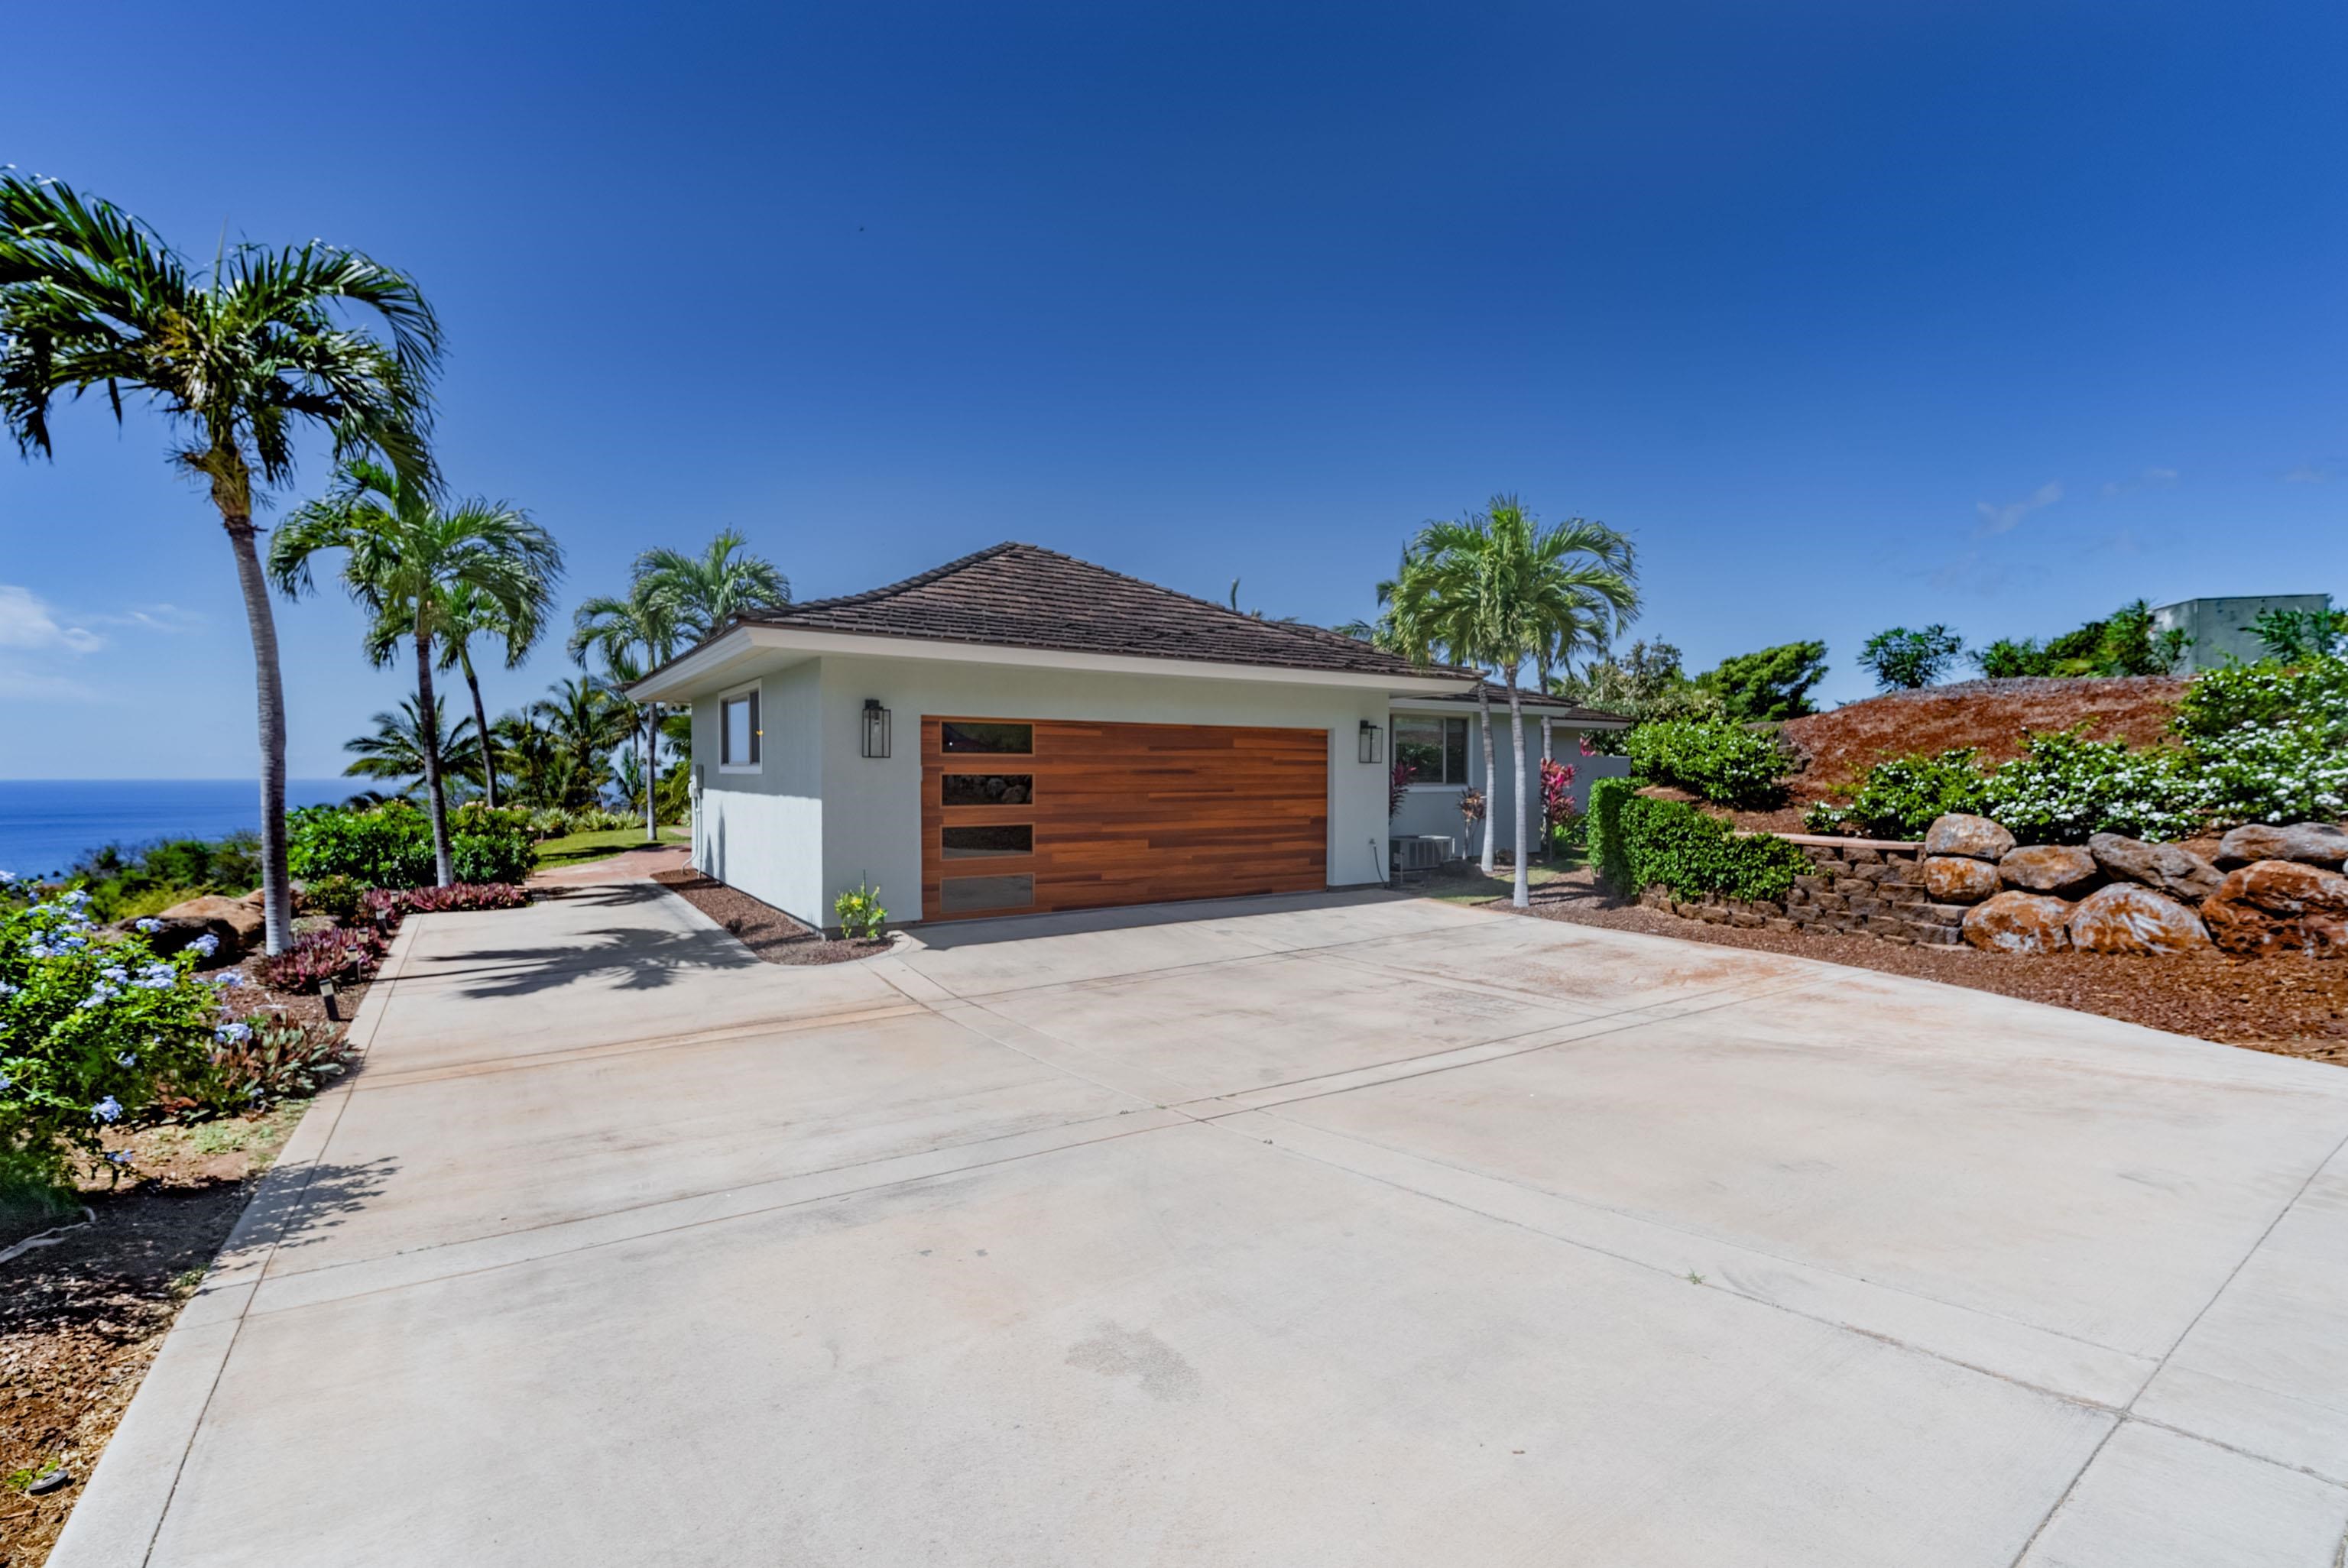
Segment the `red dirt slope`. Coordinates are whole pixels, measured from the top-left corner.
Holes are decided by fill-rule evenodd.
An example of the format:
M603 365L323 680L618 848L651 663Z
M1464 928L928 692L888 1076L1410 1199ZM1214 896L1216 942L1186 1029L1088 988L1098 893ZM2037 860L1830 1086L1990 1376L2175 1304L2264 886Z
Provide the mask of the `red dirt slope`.
M2024 731L2061 731L2085 722L2094 739L2123 738L2137 745L2161 740L2188 682L2164 677L1981 680L1880 696L1786 723L1783 733L1809 762L1790 785L1797 801L1813 801L1855 783L1867 766L1885 756L1975 747L1985 763L2001 763L2019 753Z

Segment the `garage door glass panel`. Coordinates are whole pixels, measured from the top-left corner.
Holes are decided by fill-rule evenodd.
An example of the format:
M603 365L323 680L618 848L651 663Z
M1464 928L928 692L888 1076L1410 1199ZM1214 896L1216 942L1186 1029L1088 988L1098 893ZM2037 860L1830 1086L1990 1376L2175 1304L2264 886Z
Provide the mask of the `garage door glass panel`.
M950 753L985 753L1017 754L1033 753L1033 728L1032 724L976 723L947 721L941 723L941 750Z
M983 858L1026 855L1033 852L1033 826L1028 825L1010 825L952 826L942 829L943 858L949 860Z
M1034 798L1032 774L949 774L942 776L942 804L946 806L991 806L1025 804Z
M941 904L944 912L953 914L1029 907L1034 904L1034 876L1023 874L988 876L951 877L940 883Z

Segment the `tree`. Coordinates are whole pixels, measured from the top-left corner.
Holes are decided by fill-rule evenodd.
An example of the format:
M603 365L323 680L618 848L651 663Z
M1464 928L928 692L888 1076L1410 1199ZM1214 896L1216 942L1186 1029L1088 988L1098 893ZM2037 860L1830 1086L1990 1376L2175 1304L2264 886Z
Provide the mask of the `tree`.
M511 613L496 598L468 581L454 585L448 595L440 668L444 671L453 665L460 670L469 692L478 733L492 736L471 654L473 638L492 637L503 642L507 669L518 668L542 633L546 617L551 609L556 576L540 577L520 616ZM494 810L499 804L494 743L482 748L481 762L486 804Z
M566 677L550 688L550 695L532 703L528 714L531 728L541 730L549 741L548 780L557 797L549 804L570 805L591 804L610 753L630 740L633 728L633 710L627 702L593 680Z
M400 793L410 794L424 780L427 753L437 755L447 768L461 773L479 766L480 748L473 720L460 718L452 729L448 723L445 705L435 700L433 733L427 737L420 729L416 699L402 699L396 711L378 712L371 717L376 733L345 741L344 749L356 758L345 768L345 776L407 781Z
M1407 572L1426 625L1465 662L1495 667L1502 678L1510 716L1515 775L1512 794L1514 875L1511 903L1520 908L1529 904L1527 830L1529 784L1519 681L1524 666L1550 640L1587 614L1593 600L1612 611L1616 625L1625 624L1637 609L1633 549L1625 536L1601 523L1576 518L1544 528L1510 495L1495 496L1487 511L1458 521L1429 524L1415 540ZM1494 769L1488 726L1485 743L1488 782ZM1491 833L1487 827L1484 870L1491 872ZM1479 705L1488 717L1488 703L1479 686Z
M698 557L663 548L642 552L633 567L632 581L649 582L675 621L678 640L690 644L702 641L735 618L789 604L791 590L788 579L767 559L747 552L745 537L730 529L719 533Z
M1963 648L1960 635L1937 623L1918 630L1897 626L1870 638L1861 650L1858 661L1873 674L1882 690L1918 689L1935 683L1958 657Z
M278 954L293 938L284 816L285 711L273 617L255 541L254 506L294 477L296 436L305 428L326 432L338 459L375 455L421 489L432 484L426 389L441 351L440 327L412 282L358 253L322 245L222 247L208 272L195 272L149 227L101 199L85 199L66 184L0 170L0 415L24 455L52 453L48 414L56 394L103 390L118 422L127 395L149 398L183 439L171 459L186 475L204 480L228 539L244 602L256 667L266 951ZM351 311L369 312L381 338L345 319Z
M1819 641L1802 641L1727 658L1715 669L1696 678L1695 683L1719 696L1727 718L1739 722L1783 720L1814 712L1807 694L1827 674L1826 645Z
M602 658L604 680L614 694L675 654L682 635L674 600L663 592L659 579L639 573L625 597L599 596L583 602L575 612L573 629L568 646L571 656L583 663L591 651ZM656 751L661 714L659 703L645 703L640 712L644 776L657 776ZM645 791L646 842L657 843L656 793Z
M450 633L454 597L465 589L495 605L499 615L516 627L534 626L542 618L551 583L560 579L562 555L551 537L523 512L509 505L471 499L443 509L424 488L370 461L347 464L330 495L299 507L273 535L269 556L269 574L291 599L312 588L312 561L325 550L343 550L342 581L348 594L372 616L363 646L376 667L387 666L403 637L414 647L417 712L438 712L433 688L434 639ZM447 795L435 727L419 731L439 886L455 880L447 815Z
M2250 631L2260 641L2267 657L2289 665L2302 665L2322 659L2337 659L2348 654L2348 610L2291 610L2272 609L2261 612L2251 623Z

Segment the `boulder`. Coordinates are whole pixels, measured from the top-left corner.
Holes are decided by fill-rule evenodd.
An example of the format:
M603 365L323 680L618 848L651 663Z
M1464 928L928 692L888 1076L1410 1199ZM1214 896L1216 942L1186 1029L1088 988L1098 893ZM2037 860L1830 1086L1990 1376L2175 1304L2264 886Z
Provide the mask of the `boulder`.
M2185 904L2147 886L2131 882L2107 885L2088 896L2073 909L2067 925L2071 944L2076 949L2103 953L2157 956L2188 956L2209 952L2212 946L2202 918Z
M266 916L257 903L205 895L173 906L155 917L160 926L148 936L149 944L157 953L168 954L184 948L207 933L218 938L220 945L211 961L217 965L233 962L263 938Z
M1950 814L1940 816L1930 825L1924 842L1924 853L1929 856L1952 856L1995 861L2015 846L2016 841L2009 831L1986 818L1962 814Z
M2075 897L2102 880L2100 867L2092 854L2082 847L2061 845L2030 845L2013 848L2000 858L1997 868L2004 884L2025 891Z
M2327 823L2305 823L2281 826L2249 824L2228 832L2220 842L2219 863L2233 868L2260 861L2286 861L2324 866L2338 870L2348 858L2348 834Z
M2020 891L2005 891L1968 910L1962 920L1962 937L1972 946L1984 950L2023 954L2044 954L2063 950L2070 945L2067 927L2072 907L2060 898Z
M2087 848L2105 873L2115 879L2143 884L2187 902L2197 904L2215 891L2224 876L2210 861L2177 845L2150 843L2113 834L2098 834L2089 837Z
M1943 904L1972 904L1999 893L2001 885L1998 868L1989 862L1953 856L1927 856L1921 863L1922 883L1931 900Z
M2235 954L2254 955L2282 951L2305 951L2322 958L2348 953L2348 876L2291 861L2264 860L2231 872L2201 907L2201 916L2215 944Z

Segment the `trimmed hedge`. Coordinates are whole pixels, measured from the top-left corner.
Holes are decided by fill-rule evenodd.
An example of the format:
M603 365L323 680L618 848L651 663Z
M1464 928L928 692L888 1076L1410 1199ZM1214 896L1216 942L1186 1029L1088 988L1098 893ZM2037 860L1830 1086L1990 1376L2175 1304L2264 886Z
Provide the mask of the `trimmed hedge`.
M1692 805L1642 796L1627 780L1611 779L1592 785L1590 809L1591 861L1621 895L1634 897L1649 886L1662 884L1679 898L1694 898L1715 893L1735 899L1767 900L1780 898L1792 887L1794 878L1811 870L1810 859L1798 846L1768 834L1739 835L1732 825Z
M396 801L358 812L326 805L289 812L289 865L294 876L306 883L330 877L347 877L361 886L401 888L432 886L436 878L430 820L426 813L405 802ZM494 811L470 802L448 812L452 867L458 883L518 883L527 876L536 861L528 813L509 809Z

